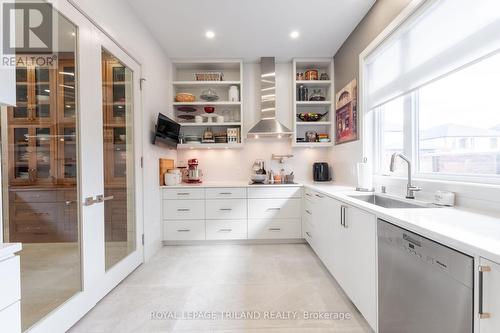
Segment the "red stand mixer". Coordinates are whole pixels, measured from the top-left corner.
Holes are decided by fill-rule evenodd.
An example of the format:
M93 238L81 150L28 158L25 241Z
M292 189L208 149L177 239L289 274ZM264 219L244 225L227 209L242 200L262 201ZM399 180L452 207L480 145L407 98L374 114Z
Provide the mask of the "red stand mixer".
M202 174L201 169L198 168L199 163L197 159L189 159L188 162L188 174L187 181L190 183L201 183L202 181Z

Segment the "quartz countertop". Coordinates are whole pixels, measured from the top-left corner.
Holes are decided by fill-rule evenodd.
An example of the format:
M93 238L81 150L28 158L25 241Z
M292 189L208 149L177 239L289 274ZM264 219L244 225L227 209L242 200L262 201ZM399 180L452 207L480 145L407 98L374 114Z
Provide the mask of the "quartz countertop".
M22 244L20 243L0 243L0 260L3 258L8 257L16 253L17 252L21 251L22 247Z
M361 195L370 193L356 192L354 187L326 184L306 183L304 186L327 196L372 213L377 217L462 252L472 256L476 255L500 263L500 215L488 214L456 207L414 208L384 208L350 197L350 195Z

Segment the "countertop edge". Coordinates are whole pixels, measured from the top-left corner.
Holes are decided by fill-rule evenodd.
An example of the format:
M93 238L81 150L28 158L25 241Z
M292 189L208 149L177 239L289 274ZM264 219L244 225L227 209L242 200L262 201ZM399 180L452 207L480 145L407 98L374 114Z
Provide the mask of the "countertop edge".
M0 243L0 260L2 260L5 258L9 257L22 250L22 243Z

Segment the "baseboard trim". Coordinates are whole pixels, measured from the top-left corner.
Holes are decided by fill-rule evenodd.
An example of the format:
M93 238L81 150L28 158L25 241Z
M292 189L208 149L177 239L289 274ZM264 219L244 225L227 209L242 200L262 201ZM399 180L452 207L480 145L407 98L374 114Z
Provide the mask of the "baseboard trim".
M193 240L185 241L162 241L163 246L182 245L244 245L267 244L299 244L308 243L303 239L242 239L240 240L205 240L191 241Z

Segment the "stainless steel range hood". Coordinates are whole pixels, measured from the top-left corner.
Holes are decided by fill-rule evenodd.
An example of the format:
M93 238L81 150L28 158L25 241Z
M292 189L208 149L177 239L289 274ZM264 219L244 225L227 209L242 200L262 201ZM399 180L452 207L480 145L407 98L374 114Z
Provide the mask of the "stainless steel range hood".
M275 62L275 57L261 57L261 120L253 127L249 131L247 135L250 138L256 138L260 136L275 137L290 137L294 132L279 122L276 118L276 85Z

